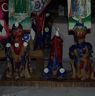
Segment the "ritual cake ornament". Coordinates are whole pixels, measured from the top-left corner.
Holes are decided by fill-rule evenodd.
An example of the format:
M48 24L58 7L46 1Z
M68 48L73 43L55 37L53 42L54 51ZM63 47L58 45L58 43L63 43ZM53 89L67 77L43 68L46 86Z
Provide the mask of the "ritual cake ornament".
M50 55L48 62L47 68L46 66L44 70L44 71L43 75L44 73L44 78L49 79L54 79L52 78L58 79L59 78L63 78L65 73L65 69L63 68L62 61L62 57L63 43L61 38L60 37L59 32L59 28L57 29L55 34L51 40Z
M92 57L93 50L92 45L88 42L85 41L86 36L87 32L87 30L86 25L85 27L83 23L78 21L74 27L73 30L74 32L75 44L70 47L69 51L69 55L71 60L70 61L72 69L72 76L73 78L77 78L83 80L90 79L94 79L94 75L93 64L91 57Z
M26 78L31 78L31 72L32 68L30 68L31 66L29 65L28 56L28 50L29 52L28 48L29 46L28 44L30 43L28 43L30 39L30 37L29 33L27 34L28 33L24 33L23 28L23 27L19 22L15 22L17 23L13 24L12 29L12 35L11 42L6 44L6 47L7 49L10 48L10 53L11 51L10 56L8 53L7 58L9 58L8 61L10 60L11 64L9 65L11 65L9 69L8 70L11 68L12 69L12 73L10 77L15 79ZM8 78L10 74L9 74L7 70L6 77Z

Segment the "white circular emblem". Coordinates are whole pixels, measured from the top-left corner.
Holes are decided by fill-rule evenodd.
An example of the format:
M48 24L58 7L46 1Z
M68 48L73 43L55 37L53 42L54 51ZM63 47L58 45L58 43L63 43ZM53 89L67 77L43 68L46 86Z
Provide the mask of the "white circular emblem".
M47 26L45 29L45 32L49 32L49 28Z
M26 42L23 43L24 47L27 47L28 43Z
M44 70L44 73L48 73L49 71L48 67L47 69L46 67Z
M19 43L15 43L15 46L16 48L19 47Z
M60 73L64 73L65 71L65 69L63 68L61 68L59 69Z
M12 45L9 43L7 43L6 46L8 48Z
M50 13L46 13L46 17L49 17L50 15Z

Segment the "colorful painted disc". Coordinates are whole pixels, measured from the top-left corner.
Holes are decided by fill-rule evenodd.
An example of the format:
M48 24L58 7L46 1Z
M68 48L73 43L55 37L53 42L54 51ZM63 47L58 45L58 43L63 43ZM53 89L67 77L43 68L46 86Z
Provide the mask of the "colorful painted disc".
M30 39L30 34L24 34L22 38L22 40L26 41L27 43Z
M8 12L8 4L7 3L3 3L2 5L2 9L4 12Z

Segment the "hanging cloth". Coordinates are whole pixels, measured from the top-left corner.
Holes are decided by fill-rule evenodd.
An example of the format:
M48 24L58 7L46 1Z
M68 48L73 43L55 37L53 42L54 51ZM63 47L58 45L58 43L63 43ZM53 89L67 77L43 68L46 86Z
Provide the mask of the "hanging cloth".
M36 28L37 32L41 32L42 33L44 29L44 14L43 13L41 14L36 16Z
M8 38L10 35L7 24L6 23L4 20L0 20L0 41L1 41Z

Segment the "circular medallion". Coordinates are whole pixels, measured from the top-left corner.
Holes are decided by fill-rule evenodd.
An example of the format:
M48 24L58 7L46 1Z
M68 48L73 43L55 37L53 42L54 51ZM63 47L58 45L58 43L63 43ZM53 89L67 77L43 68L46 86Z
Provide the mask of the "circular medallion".
M45 27L45 32L49 32L49 28L47 27Z
M22 38L22 40L28 42L30 39L30 34L24 34Z
M47 69L46 67L44 70L44 73L48 73L49 71L48 67Z
M26 42L23 43L24 47L27 47L28 43Z
M19 43L15 43L15 47L18 48L19 47Z
M12 45L9 43L7 43L6 46L8 48Z
M43 4L40 0L36 0L35 3L34 11L35 10L36 11L40 11L42 9L43 5Z
M65 69L63 68L61 68L59 69L60 73L64 73L65 71Z
M5 12L8 12L8 4L7 3L3 3L1 7L3 8L1 9Z

